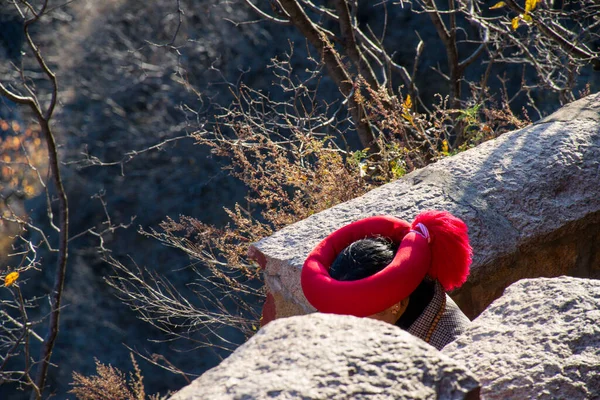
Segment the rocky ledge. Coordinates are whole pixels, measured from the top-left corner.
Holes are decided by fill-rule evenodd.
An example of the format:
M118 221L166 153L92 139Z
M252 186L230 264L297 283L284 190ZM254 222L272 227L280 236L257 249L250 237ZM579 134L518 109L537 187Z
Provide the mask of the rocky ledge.
M439 352L427 344L392 325L377 321L346 316L317 314L279 319L267 325L218 366L210 370L173 396L170 400L271 399L386 399L489 400L558 399L583 400L600 399L600 281L567 277L526 279L514 284L474 321L470 329Z

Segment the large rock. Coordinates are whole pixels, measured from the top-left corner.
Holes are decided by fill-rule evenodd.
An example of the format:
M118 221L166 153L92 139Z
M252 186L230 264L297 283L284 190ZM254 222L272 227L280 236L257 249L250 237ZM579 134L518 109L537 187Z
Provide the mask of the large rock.
M259 242L250 249L250 253L265 269L265 281L269 292L264 312L264 320L314 311L303 296L300 286L300 271L305 258L313 247L333 230L358 219L379 214L390 214L410 221L420 212L427 209L445 209L465 220L469 228L475 257L468 283L452 295L469 317L477 316L512 283L522 278L561 276L600 277L600 255L597 244L600 240L600 123L600 92L575 102L536 124L504 135L470 150L442 160L348 202L338 205L290 226Z
M555 399L600 399L600 281L565 277L555 278L525 279L510 286L502 297L497 300L477 318L467 332L444 348L442 352L456 360L463 362L475 373L482 383L482 397L488 400Z
M425 343L392 325L373 320L337 315L313 314L306 316L280 319L265 327L218 366L208 371L173 396L171 400L211 399L329 399L405 399L409 400L430 399L479 399L479 384L470 371Z

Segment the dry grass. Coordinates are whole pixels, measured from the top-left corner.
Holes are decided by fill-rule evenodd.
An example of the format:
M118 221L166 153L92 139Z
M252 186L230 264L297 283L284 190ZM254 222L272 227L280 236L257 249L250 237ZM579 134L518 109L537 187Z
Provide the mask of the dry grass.
M144 400L147 398L151 400L159 400L159 395L147 396L144 389L142 373L133 355L134 354L130 354L133 367L133 372L128 375L110 365L105 365L101 363L96 359L96 375L86 377L74 371L73 376L72 389L68 392L75 395L78 400Z

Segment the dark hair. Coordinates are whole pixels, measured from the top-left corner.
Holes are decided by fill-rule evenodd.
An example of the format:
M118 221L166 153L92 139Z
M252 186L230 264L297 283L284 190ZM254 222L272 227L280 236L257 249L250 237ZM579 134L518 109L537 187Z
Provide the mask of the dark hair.
M342 281L349 281L362 279L372 275L380 271L390 264L394 257L398 247L399 246L387 238L381 237L375 237L358 240L352 243L343 250L335 259L330 268L329 273L332 278Z
M329 271L330 276L336 280L347 281L362 279L377 273L391 263L398 249L399 245L384 237L375 237L360 240L353 242L338 255L332 264ZM409 296L410 300L407 308L395 324L401 328L407 330L416 320L421 314L433 298L435 291L435 283L426 277L413 292Z

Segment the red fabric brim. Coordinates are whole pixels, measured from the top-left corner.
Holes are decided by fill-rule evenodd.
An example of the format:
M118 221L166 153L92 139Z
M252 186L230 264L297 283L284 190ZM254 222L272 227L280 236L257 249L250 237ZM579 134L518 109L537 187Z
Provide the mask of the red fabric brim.
M411 294L425 277L430 265L431 257L427 241L423 236L410 230L410 224L402 220L387 216L375 216L356 221L337 230L324 239L309 255L304 264L301 275L301 283L304 294L308 301L320 312L350 315L364 317L383 311ZM375 274L366 278L354 281L338 281L330 277L329 268L339 253L354 241L375 236L386 237L401 245L393 260L387 267Z

